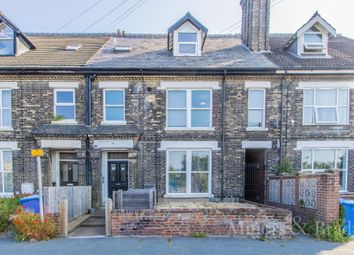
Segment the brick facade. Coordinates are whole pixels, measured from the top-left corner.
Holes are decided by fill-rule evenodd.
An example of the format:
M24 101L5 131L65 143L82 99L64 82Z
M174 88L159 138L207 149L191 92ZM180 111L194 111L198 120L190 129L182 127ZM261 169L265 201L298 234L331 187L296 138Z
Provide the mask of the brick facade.
M158 197L163 198L166 191L166 152L159 150L161 141L216 141L221 148L222 116L222 89L213 90L213 123L214 131L166 131L166 90L159 89L160 81L218 81L221 85L223 77L215 76L188 77L168 76L161 77L149 76L145 77L133 76L97 76L92 87L92 129L100 128L103 114L102 89L98 87L99 81L129 81L129 87L125 90L127 126L137 128L139 132L133 134L127 131L111 134L107 133L103 134L96 133L72 135L64 128L55 134L32 134L33 129L42 125L55 126L51 122L53 114L53 88L49 88L48 81L78 81L80 85L76 92L77 125L84 125L86 109L85 80L83 76L7 76L0 78L4 81L17 81L19 89L12 90L13 131L0 132L0 141L17 141L20 150L13 152L15 192L20 191L20 185L24 182L36 183L35 161L30 155L30 150L38 146L41 139L80 140L82 145L80 149L75 149L79 163L80 185L87 185L86 156L86 144L87 138L89 143L89 159L92 169L93 205L98 206L102 204L102 151L93 146L96 140L123 140L130 139L134 141L133 148L128 149L129 165L129 188L142 188L147 185L157 185ZM242 141L272 141L272 148L266 150L266 165L267 173L275 173L280 159L279 141L281 133L279 122L281 118L281 76L230 76L226 78L225 127L225 146L224 191L225 197L244 198L244 185L245 149L242 148ZM353 77L323 76L321 77L289 77L286 82L283 133L285 157L292 160L294 171L301 170L301 151L295 150L297 141L315 140L342 141L351 140L354 135L352 126L354 121L354 96L351 92L350 109L350 125L336 126L302 126L302 90L296 89L300 81L351 81ZM271 88L266 90L266 131L247 131L247 116L248 92L244 85L246 80L262 81L271 81ZM221 167L222 155L220 150L214 150L212 154L212 193L217 199L221 194ZM50 158L51 151L49 149L43 159L43 176L45 185L53 185ZM353 162L354 152L349 150L348 161L348 190L354 192L354 166Z

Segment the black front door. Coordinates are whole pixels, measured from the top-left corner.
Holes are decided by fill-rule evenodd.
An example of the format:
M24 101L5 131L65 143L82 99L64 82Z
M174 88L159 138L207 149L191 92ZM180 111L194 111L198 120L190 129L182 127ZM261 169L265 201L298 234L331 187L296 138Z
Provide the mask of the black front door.
M108 164L108 194L111 199L112 197L112 192L119 189L127 190L128 188L128 161L109 161Z
M78 180L79 176L78 171L78 164L77 162L67 161L61 161L60 164L60 185L63 186L77 186L78 184Z

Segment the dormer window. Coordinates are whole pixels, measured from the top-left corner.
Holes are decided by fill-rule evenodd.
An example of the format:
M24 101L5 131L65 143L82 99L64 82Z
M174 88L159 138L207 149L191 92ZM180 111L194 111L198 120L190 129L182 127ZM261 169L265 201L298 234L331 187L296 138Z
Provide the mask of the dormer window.
M13 30L4 23L2 22L0 22L0 56L11 56L15 55L15 34Z
M35 45L31 41L0 11L0 57L7 56L18 56L27 51L36 49Z
M168 47L168 50L173 51L173 56L200 56L202 52L204 43L207 35L208 29L204 26L189 13L188 13L168 29L168 39L167 43Z
M197 53L198 42L197 37L197 33L191 33L179 32L178 35L178 45L179 55L196 55Z
M328 42L330 37L336 37L336 31L327 21L322 18L318 12L316 12L307 23L302 26L289 40L284 47L284 49L295 55L299 57L308 58L325 58L330 57L328 51Z

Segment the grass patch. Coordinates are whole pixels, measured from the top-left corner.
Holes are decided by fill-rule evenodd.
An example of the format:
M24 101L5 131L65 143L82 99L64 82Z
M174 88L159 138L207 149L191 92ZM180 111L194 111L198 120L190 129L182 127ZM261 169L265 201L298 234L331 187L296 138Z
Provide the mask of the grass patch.
M308 223L298 224L294 225L294 232L303 232L314 237L314 238L328 241L332 242L336 242L343 243L353 240L352 237L346 235L344 228L344 211L342 205L340 208L340 218L337 220L335 220L329 224L325 225L315 218L311 218Z
M191 237L196 238L207 238L208 236L208 234L203 232L196 232L198 233L193 233L191 236Z

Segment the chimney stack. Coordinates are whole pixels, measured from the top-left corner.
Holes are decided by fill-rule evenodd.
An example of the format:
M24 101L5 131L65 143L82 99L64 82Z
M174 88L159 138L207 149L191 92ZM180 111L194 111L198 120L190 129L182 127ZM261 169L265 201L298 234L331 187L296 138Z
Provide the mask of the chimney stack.
M269 37L270 15L270 4L271 0L241 0L240 4L242 8L242 41L244 45L248 47L252 51L258 52L261 51L269 51Z

